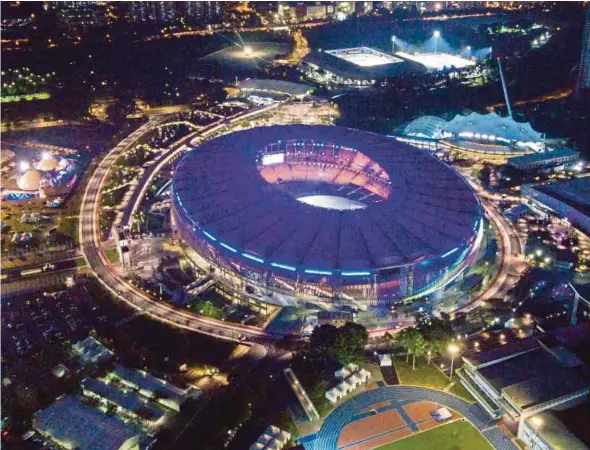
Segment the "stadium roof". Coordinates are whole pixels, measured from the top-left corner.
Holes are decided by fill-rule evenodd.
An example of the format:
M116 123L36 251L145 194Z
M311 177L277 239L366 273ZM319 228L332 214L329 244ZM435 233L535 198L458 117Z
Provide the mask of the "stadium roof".
M442 138L442 130L447 122L442 118L435 116L422 116L409 123L404 129L404 135L437 139Z
M53 439L61 444L64 448L83 450L118 450L131 440L139 440L139 434L133 426L125 424L114 417L108 416L96 409L83 404L78 397L69 395L58 398L50 407L37 413L33 419L33 427L44 435L49 435ZM124 448L134 448L130 444Z
M225 135L206 142L184 156L177 166L174 178L175 201L194 225L209 237L230 247L255 255L260 259L301 267L353 270L390 267L417 262L431 257L453 252L475 235L481 214L481 207L473 190L458 173L428 153L384 136L340 127L322 126L288 125L256 128ZM359 160L369 161L364 169L370 171L377 167L384 169L389 178L391 192L387 199L372 203L367 208L353 211L340 211L303 204L291 194L268 183L260 174L257 164L258 152L268 144L303 139L322 145L329 142L334 149L345 147L359 152Z
M282 93L291 96L303 96L308 95L312 88L308 85L297 83L282 80L264 79L247 79L240 82L240 90L247 91L262 91Z
M371 66L360 66L328 52L313 51L304 57L303 62L313 64L340 77L345 78L364 80L371 80L375 79L399 76L409 72L425 72L426 70L423 66L419 64L401 60L387 64L383 64ZM342 51L375 52L375 50L364 47L350 49L342 49Z
M528 122L524 123L517 122L509 117L502 117L495 113L491 113L483 115L473 112L466 116L457 115L443 127L443 131L459 135L462 133L484 134L491 136L500 137L509 141L514 141L524 143L537 143L542 141L543 137L541 133L535 131Z

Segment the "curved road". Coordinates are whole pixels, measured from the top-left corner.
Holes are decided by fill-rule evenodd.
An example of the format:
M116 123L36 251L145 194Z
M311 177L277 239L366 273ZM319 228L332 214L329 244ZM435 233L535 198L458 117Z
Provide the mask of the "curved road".
M321 450L336 450L339 437L342 430L348 424L372 414L367 410L372 406L386 401L390 401L390 406L380 409L379 412L396 407L401 412L404 405L416 402L425 401L435 403L453 410L460 414L476 427L497 450L517 450L517 448L510 440L505 438L501 430L483 409L477 404L471 404L454 395L437 390L421 387L399 385L382 387L361 393L336 408L324 421L320 429L314 437L309 438L309 442L304 445L306 449Z
M79 236L82 252L91 270L102 284L117 297L133 307L154 318L180 327L227 340L238 341L241 336L250 343L265 342L279 338L258 328L221 322L194 315L160 302L154 300L125 280L115 269L105 256L100 243L99 213L101 189L107 178L108 172L118 157L135 144L140 137L153 129L162 122L164 118L157 118L151 120L136 130L117 145L105 156L91 176L82 199L79 227Z

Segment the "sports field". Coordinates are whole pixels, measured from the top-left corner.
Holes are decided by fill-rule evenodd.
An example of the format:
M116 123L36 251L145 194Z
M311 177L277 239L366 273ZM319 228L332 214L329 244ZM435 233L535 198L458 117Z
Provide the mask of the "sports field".
M376 450L428 450L433 448L434 443L437 450L494 450L491 445L476 428L472 426L469 422L460 420L419 433L414 434L405 438L390 443L377 448Z

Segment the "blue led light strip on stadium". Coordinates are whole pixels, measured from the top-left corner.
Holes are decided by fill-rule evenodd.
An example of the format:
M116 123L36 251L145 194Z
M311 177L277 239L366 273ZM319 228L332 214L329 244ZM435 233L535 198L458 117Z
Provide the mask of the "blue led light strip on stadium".
M454 249L449 251L441 256L443 257L441 258L444 258L454 253L459 250L459 247L458 247Z
M216 241L217 239L209 233L205 231L203 231L203 234L207 237L213 241Z
M243 256L247 258L260 263L264 263L264 261L263 259L253 255L246 253L242 253Z
M222 242L219 242L221 246L234 253L237 253L237 249L234 248Z
M309 270L305 270L305 273L311 274L324 275L332 275L332 272L330 271L315 270L307 269Z
M341 272L342 276L370 276L371 274L371 272Z
M274 267L280 268L292 271L296 271L297 270L296 267L285 265L277 263L271 263L270 265Z

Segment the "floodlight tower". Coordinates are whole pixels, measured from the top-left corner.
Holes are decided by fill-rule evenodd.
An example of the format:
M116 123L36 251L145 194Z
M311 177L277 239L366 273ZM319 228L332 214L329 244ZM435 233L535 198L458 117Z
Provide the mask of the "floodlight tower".
M391 40L392 44L392 54L395 54L395 50L396 36L394 36L396 35L392 36Z
M512 112L511 108L507 89L504 76L500 57L497 57L497 61L498 63L501 81L504 95L508 114L509 117L512 118Z
M440 39L441 34L439 30L435 30L433 34L434 42L434 52L436 55L437 51L437 44L439 37Z

